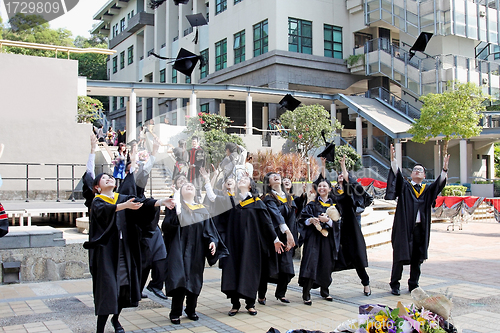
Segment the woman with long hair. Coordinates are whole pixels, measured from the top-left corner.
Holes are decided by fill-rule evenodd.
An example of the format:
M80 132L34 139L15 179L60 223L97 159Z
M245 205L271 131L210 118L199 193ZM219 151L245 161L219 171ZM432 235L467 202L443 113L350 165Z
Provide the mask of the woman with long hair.
M171 199L160 200L148 199L138 199L134 197L115 193L116 183L114 176L104 173L95 177L93 188L95 195L91 205L90 214L89 241L84 243L84 248L89 249L90 271L92 275L94 301L97 318L97 333L103 333L109 314L113 315L111 321L115 331L120 333L124 331L118 320L119 315L122 309L128 307L136 307L141 297L140 283L141 275L141 264L140 237L143 230L153 230L155 226L154 219L157 207L163 204L172 209L174 204Z
M277 255L279 272L277 279L270 278L264 269L261 275L261 279L258 292L258 300L259 304L265 305L266 299L267 285L268 281L276 283L275 297L280 301L284 303L289 303L289 301L285 296L287 289L289 283L295 274L293 262L294 248L297 242L298 236L295 211L296 207L292 198L285 190L279 174L274 172L268 172L264 178L264 189L262 199L266 205L270 214L276 233L281 241L287 244L285 251Z
M118 149L115 155L115 159L113 161L114 166L113 175L114 178L119 180L119 184L117 185L121 185L121 183L125 177L126 175L127 150L126 146L124 143L120 143L118 147Z

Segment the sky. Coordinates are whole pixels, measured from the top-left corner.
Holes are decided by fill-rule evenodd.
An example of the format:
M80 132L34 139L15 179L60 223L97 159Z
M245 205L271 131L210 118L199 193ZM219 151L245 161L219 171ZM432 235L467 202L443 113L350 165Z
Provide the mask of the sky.
M65 28L69 30L73 33L73 37L80 35L86 37L90 37L89 29L90 31L93 24L98 23L98 21L94 21L92 17L108 0L79 0L78 4L69 12L49 22L51 28L57 29L58 28ZM4 4L4 0L0 0L0 14L4 23L8 21Z

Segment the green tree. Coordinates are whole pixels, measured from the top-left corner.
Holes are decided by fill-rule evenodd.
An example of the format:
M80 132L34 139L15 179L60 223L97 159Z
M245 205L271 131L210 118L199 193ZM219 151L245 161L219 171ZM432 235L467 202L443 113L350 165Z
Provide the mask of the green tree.
M345 161L346 169L350 171L357 171L362 168L362 164L361 157L354 148L346 144L347 145L336 146L335 153L335 162L326 162L326 169L330 171L335 170L339 173L341 170L340 161L345 154L347 160Z
M464 139L479 135L483 129L479 124L481 117L481 112L485 111L484 101L491 97L482 93L482 89L474 83L467 83L453 82L449 81L447 85L448 89L444 92L440 94L435 94L431 93L420 97L421 101L424 103L421 109L421 115L412 126L408 132L413 135L412 141L421 143L425 143L432 138L443 136L443 154L447 155L448 144L451 139L460 138Z
M98 111L103 109L103 105L99 100L86 96L78 96L78 102L77 123L93 123L101 118L98 116Z
M494 148L494 157L495 173L495 177L500 178L500 143L495 143Z
M78 60L78 75L87 77L88 79L97 80L107 80L107 55L94 53L73 53L70 57L71 59ZM108 47L105 36L101 35L91 35L90 39L82 36L77 36L74 41L75 47L84 48L98 48L107 49Z
M225 131L230 122L229 118L215 114L203 113L199 112L197 116L188 118L185 132L190 137L194 135L198 136L200 139L200 144L203 148L207 156L207 162L218 166L225 156L225 147L226 143L231 142L244 146L242 139L238 136L233 134L227 134Z
M287 111L279 117L286 131L281 131L281 135L289 139L301 149L301 155L302 157L306 156L311 149L318 147L324 144L323 140L321 136L321 132L324 131L327 138L332 137L336 129L341 129L342 125L337 120L332 124L330 120L330 113L322 106L318 104L314 105L304 106L299 107L292 111Z

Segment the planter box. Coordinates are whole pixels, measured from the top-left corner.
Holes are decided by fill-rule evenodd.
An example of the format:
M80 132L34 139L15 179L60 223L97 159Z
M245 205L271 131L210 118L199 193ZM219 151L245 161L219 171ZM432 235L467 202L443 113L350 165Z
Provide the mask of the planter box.
M492 183L490 184L471 184L471 195L474 196L492 198L494 197L494 187Z

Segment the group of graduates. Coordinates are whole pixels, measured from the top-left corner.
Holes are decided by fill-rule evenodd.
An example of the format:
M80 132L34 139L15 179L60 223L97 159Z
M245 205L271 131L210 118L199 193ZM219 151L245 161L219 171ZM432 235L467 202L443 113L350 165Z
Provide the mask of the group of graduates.
M205 196L202 203L196 185L183 174L177 174L173 181L174 193L172 197L159 200L145 197L144 190L159 144L154 144L152 154L137 163L133 146L126 178L115 194L116 180L108 174L93 175L93 155L98 141L92 135L89 162L83 179L85 196L90 218L89 241L83 245L89 252L98 333L103 332L109 315L113 315L111 322L116 332L125 332L117 319L123 308L137 306L151 268L153 278L147 288L162 298L165 284L165 295L172 297L170 319L173 324L180 324L183 309L188 319L199 320L196 312L197 300L202 288L205 262L213 265L218 261L222 270L221 291L230 299L232 306L227 315L233 316L239 313L242 299L249 315L257 315L255 303L266 305L267 283L276 283L275 298L284 303L289 303L286 294L288 285L295 274L293 257L298 245L303 247L298 281L303 290L302 295L304 305L312 305L311 289L320 288L320 296L327 301L334 301L329 292L333 272L355 268L363 286L363 293L368 297L371 293L368 274L365 269L368 265L365 242L361 231L360 214L373 200L347 171L345 165L345 156L340 160L341 168L335 186L321 173L311 189L298 196L294 195L291 180L271 171L264 176L262 195L258 192L256 182L245 173L239 177L226 177L220 189L215 189L206 170L200 166L198 184L204 182ZM165 206L164 219L159 230L160 206Z

